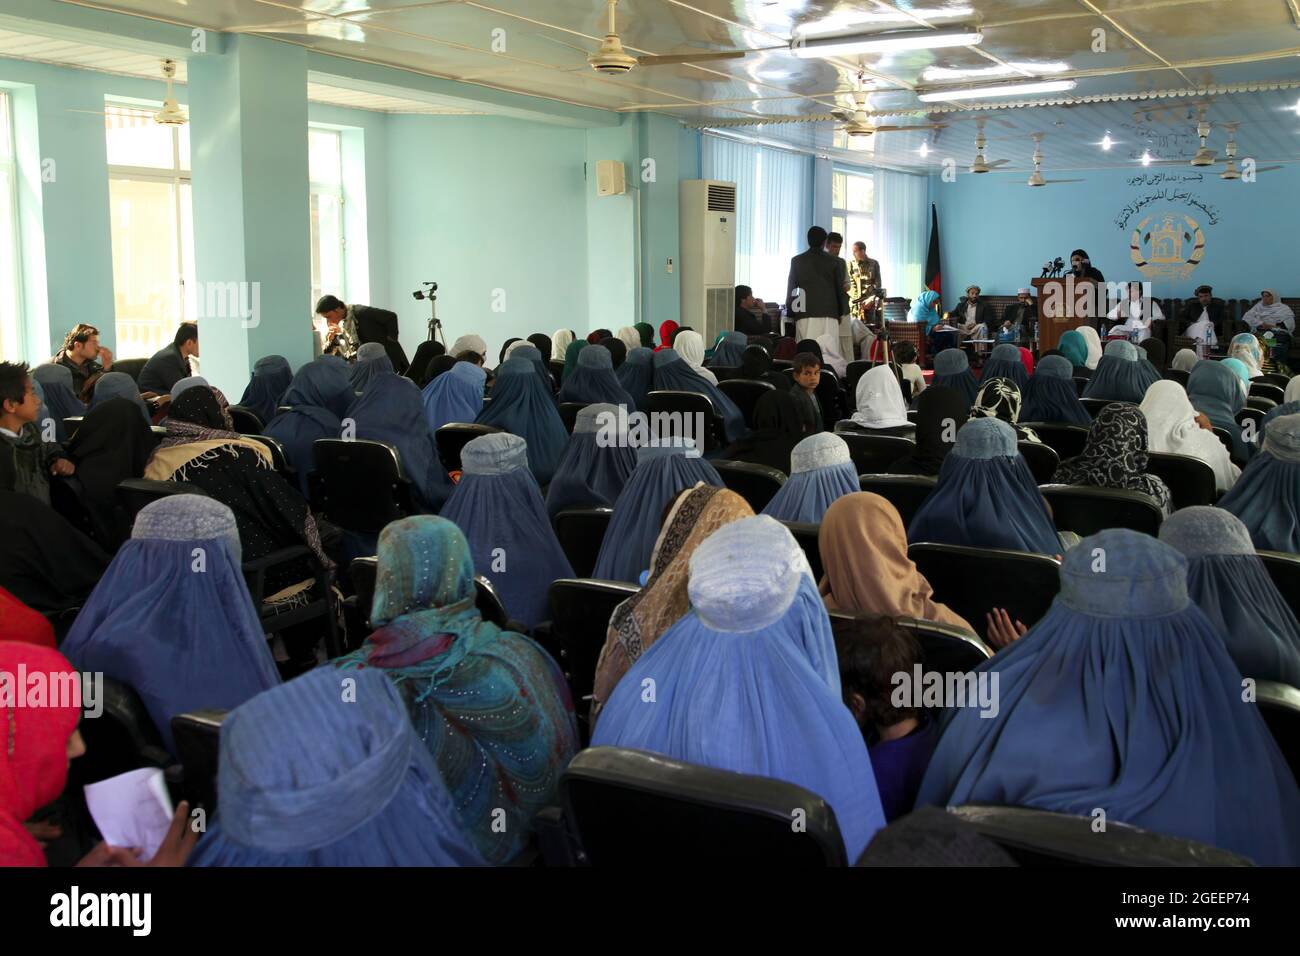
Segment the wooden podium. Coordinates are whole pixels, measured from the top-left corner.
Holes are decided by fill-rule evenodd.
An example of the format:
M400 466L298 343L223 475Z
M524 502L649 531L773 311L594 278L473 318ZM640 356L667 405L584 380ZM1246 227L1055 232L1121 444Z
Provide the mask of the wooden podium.
M1096 326L1098 285L1092 280L1078 280L1071 276L1061 278L1032 278L1031 283L1036 295L1039 323L1039 354L1057 347L1062 334L1085 325Z

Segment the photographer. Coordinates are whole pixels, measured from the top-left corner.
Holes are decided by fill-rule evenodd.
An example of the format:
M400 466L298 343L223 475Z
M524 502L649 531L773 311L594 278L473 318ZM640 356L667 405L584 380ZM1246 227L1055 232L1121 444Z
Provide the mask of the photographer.
M398 317L396 313L368 305L347 305L334 295L324 295L317 303L315 313L326 319L327 327L323 349L325 353L338 354L350 361L355 359L357 350L361 345L376 341L383 345L398 374L403 374L410 365L398 339Z

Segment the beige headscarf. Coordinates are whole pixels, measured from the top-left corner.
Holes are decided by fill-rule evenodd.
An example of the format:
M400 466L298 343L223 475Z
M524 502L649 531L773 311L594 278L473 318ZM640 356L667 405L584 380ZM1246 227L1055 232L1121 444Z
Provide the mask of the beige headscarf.
M819 532L819 548L824 570L819 589L829 610L913 618L953 625L975 632L966 620L943 604L933 600L932 588L907 555L907 539L900 516L892 504L881 496L864 492L841 496L825 512Z
M613 613L595 674L591 716L593 721L623 675L645 651L689 610L688 587L690 559L697 547L721 526L755 515L748 503L735 492L701 483L678 496L671 508L653 549L647 582L641 590L618 606Z
M1098 331L1090 326L1080 326L1076 330L1084 339L1087 346L1087 356L1085 362L1087 368L1095 370L1103 354L1103 351Z
M629 351L633 349L641 347L641 341L639 332L634 328L630 326L624 326L617 330L616 337L624 343Z

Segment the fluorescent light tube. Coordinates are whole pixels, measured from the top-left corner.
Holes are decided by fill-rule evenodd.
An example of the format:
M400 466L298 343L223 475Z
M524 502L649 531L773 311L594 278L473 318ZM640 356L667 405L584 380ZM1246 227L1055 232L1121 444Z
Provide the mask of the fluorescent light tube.
M1077 84L1075 80L1056 80L1052 81L999 85L974 88L963 88L922 93L917 96L921 102L930 102L964 100L1067 91L1075 88Z
M798 58L825 58L875 52L884 52L974 45L982 42L982 33L970 30L947 31L917 30L884 33L832 36L812 38L796 37L791 43L790 52Z

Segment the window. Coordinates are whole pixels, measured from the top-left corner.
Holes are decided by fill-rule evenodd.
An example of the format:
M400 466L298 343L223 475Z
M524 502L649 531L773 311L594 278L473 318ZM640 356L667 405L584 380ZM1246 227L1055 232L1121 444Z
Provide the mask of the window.
M308 131L310 198L311 309L322 294L330 293L347 302L344 265L345 245L343 226L343 191L341 135L337 130L312 128Z
M11 101L8 94L0 90L0 318L0 360L20 360L26 351L22 328L22 293L17 194L17 173L12 122Z
M109 183L116 328L116 358L148 357L172 339L179 322L198 318L195 295L188 127L158 125L152 117L159 105L109 102L105 114Z
M832 231L840 233L844 238L841 254L844 259L851 260L853 243L859 241L866 243L869 255L874 244L875 181L873 174L834 170L832 184Z

